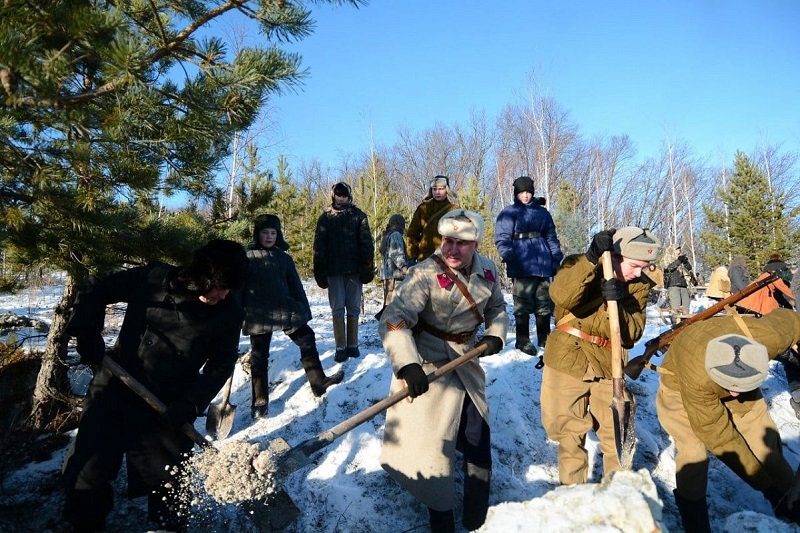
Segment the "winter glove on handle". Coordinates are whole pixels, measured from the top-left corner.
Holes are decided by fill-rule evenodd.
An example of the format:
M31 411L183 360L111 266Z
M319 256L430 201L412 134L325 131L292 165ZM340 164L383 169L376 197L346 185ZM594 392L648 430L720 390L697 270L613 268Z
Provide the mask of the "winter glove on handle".
M689 263L687 256L682 254L678 258L679 262L685 265L688 265Z
M625 289L625 285L613 277L612 279L607 280L603 280L601 289L603 297L606 301L617 301L623 299L626 293Z
M613 251L613 236L616 230L614 228L596 233L593 238L589 248L585 254L588 260L593 264L597 264L600 258L605 251Z
M177 400L169 404L162 416L163 421L169 426L176 429L181 427L184 423L193 423L197 416L197 408L193 403L187 400Z
M398 375L405 380L409 393L410 398L414 398L428 391L429 387L427 376L419 363L412 363L402 368Z
M92 366L101 364L105 354L106 346L102 336L99 332L97 333L82 333L77 336L77 344L76 349L80 357L81 364Z
M498 353L502 350L503 346L503 341L499 337L487 335L485 336L476 343L479 345L484 343L488 345L484 352L478 357L490 356Z

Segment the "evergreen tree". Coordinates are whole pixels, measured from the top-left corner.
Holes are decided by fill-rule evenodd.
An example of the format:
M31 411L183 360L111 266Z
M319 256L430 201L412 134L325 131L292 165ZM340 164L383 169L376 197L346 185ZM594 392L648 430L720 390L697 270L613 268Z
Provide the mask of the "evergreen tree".
M7 231L4 246L11 248L18 260L63 269L69 276L63 299L55 311L42 368L34 395L33 426L42 427L53 418L46 412L59 401L67 343L65 325L78 282L91 271L102 270L128 262L142 262L156 257L179 258L210 235L189 231L191 239L181 240L171 217L162 218L152 198L181 191L191 198L214 198L213 176L236 133L250 126L268 97L301 80L300 57L272 45L241 47L233 56L219 37L197 37L212 22L239 14L257 22L266 40L288 41L309 35L313 22L301 3L267 1L194 1L160 0L148 3L126 0L110 3L91 0L40 3L11 0L4 2L0 26L0 80L4 97L0 106L0 223Z
M591 232L588 222L590 218L582 208L579 196L572 185L565 180L559 183L551 208L551 212L564 256L576 253L582 253L586 250L591 237Z
M707 223L706 228L700 234L707 244L709 251L706 261L709 265L728 265L732 256L743 254L746 258L751 279L760 274L770 255L776 252L787 258L798 244L798 233L794 228L792 221L794 214L787 211L784 192L771 189L764 173L742 152L736 152L733 173L726 187L717 188L718 203L702 205Z

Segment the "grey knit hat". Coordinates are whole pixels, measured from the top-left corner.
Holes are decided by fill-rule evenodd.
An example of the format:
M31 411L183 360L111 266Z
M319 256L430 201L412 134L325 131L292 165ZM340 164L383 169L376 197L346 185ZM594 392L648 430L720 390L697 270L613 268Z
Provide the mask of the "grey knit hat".
M636 260L647 261L654 261L659 253L661 246L660 240L647 230L633 226L628 226L615 230L613 237L614 252L624 257Z

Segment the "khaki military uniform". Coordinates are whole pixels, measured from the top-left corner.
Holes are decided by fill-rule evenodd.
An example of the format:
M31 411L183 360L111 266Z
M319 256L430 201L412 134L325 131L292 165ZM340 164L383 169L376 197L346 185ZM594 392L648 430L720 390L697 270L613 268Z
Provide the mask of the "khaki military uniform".
M394 479L428 507L441 511L453 509L454 493L455 444L464 399L467 394L488 425L489 415L485 392L485 374L476 358L431 383L429 391L410 402L403 401L390 408L387 412L380 463ZM405 382L397 378L397 372L408 364L419 363L427 374L474 348L477 339L475 332L463 343L448 341L415 327L421 321L438 330L453 334L477 331L478 320L464 296L433 259L428 258L410 269L405 280L396 287L394 300L384 309L379 326L379 332L394 372L389 392L393 393L405 388ZM468 277L458 273L485 319L485 334L505 339L509 321L505 302L498 280L497 268L492 261L475 252Z
M733 397L710 378L704 366L706 345L713 338L730 333L745 334L732 317L715 317L689 326L676 337L665 358L663 368L672 374L662 374L657 399L658 419L676 443L676 490L685 500L705 499L708 473L708 451L714 454L753 488L761 490L773 487L785 493L793 484L794 472L782 455L780 438L776 425L769 415L766 403L759 389ZM779 309L761 318L742 317L756 341L766 346L771 360L800 340L800 316L792 310Z
M548 338L544 359L545 364L541 392L542 421L549 438L558 442L559 481L563 484L586 483L588 476L588 456L585 444L587 431L594 429L600 441L605 474L621 469L616 454L612 414L609 408L613 394L611 376L610 326L606 304L601 295L602 265L594 265L582 254L573 262L566 262L556 275L550 288L550 294L555 306L557 326ZM622 345L630 349L643 334L646 320L645 312L648 294L653 284L645 275L627 284L628 294L618 302ZM593 337L595 342L576 336L576 332ZM573 329L573 335L560 329L559 325ZM572 319L563 321L571 313Z
M442 239L438 229L438 222L447 212L457 209L458 205L448 198L437 202L432 198L427 198L416 209L408 226L405 236L408 260L421 261L433 253L441 245Z

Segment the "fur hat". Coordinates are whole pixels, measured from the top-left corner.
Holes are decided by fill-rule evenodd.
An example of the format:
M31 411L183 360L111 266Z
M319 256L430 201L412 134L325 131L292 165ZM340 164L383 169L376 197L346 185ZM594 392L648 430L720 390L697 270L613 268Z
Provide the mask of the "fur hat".
M176 280L177 286L187 292L203 295L214 289L226 289L235 290L240 288L244 283L248 265L248 260L245 252L240 244L230 240L220 239L214 239L195 251L191 263L186 267L180 270Z
M438 225L438 230L441 236L446 237L450 237L462 240L479 242L482 238L484 229L484 220L478 213L460 208L448 212L440 218Z
M767 350L765 346L739 334L727 334L713 339L707 343L705 359L705 368L712 380L726 390L738 392L747 392L758 388L763 382L767 375L769 359Z
M352 200L352 192L351 188L347 183L343 182L339 182L334 184L331 190L331 199L334 200L334 196L337 194L340 196L346 196Z
M431 179L428 192L427 193L423 200L433 199L433 187L445 187L447 191L447 199L452 203L456 204L456 198L450 187L449 181L449 177L442 175L437 175Z
M280 220L276 215L270 214L265 214L263 215L259 215L255 220L253 234L253 239L256 248L261 248L260 244L259 233L266 228L271 228L277 230L277 237L275 245L278 249L285 251L289 249L290 245L285 240L282 232Z
M642 229L634 226L628 226L615 230L613 237L614 252L624 257L636 260L647 261L654 261L660 251L661 245L661 241L646 229Z
M532 196L535 192L533 180L530 177L526 176L521 176L514 180L513 184L515 196L522 192L530 192Z

